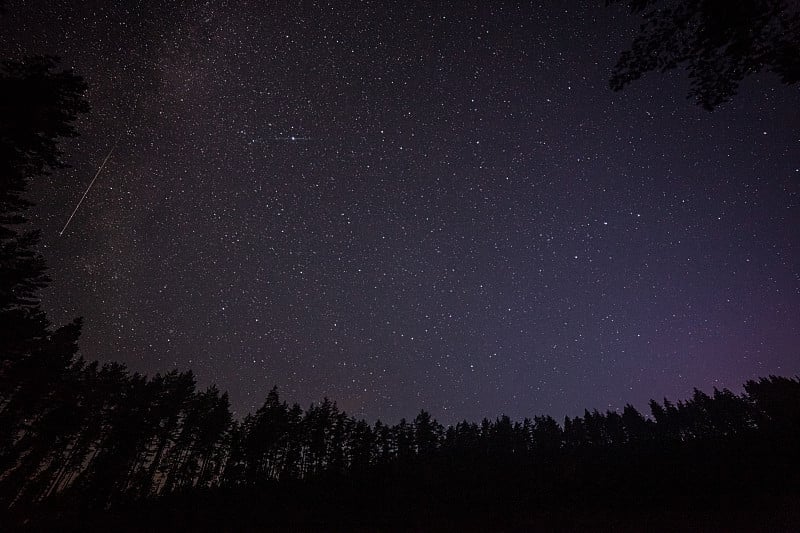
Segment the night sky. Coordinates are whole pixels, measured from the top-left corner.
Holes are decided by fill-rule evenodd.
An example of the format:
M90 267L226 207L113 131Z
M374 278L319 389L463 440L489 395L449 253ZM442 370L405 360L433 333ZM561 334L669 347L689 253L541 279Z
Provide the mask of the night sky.
M85 358L120 362L147 374L192 368L202 387L214 382L227 391L239 415L258 407L274 383L286 399L304 406L327 395L351 414L393 422L426 408L442 422L498 416L576 415L586 408L615 409L629 402L645 410L648 398L685 398L693 388L729 387L738 392L744 380L769 374L796 375L800 367L800 92L766 74L746 81L735 100L710 114L686 99L688 84L682 71L650 75L619 94L608 89L609 72L639 24L624 8L604 8L602 0L574 2L396 2L222 1L218 2L10 0L0 25L4 57L55 53L87 79L93 111L79 122L80 137L61 143L70 168L35 183L30 192L53 282L43 300L54 322L85 316L80 352ZM95 172L116 142L114 153L64 235L58 234Z

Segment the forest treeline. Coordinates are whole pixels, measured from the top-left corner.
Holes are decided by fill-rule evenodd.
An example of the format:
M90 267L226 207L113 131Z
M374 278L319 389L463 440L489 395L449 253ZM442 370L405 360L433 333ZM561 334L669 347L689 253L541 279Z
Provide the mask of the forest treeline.
M267 482L295 480L397 467L416 461L445 460L479 462L500 458L550 462L562 456L608 450L665 449L697 441L719 441L749 438L796 439L800 433L800 380L776 377L747 382L743 396L716 388L711 396L696 389L691 399L675 403L651 401L649 418L629 404L620 412L586 411L583 416L567 417L562 425L548 415L513 422L506 416L477 423L465 421L445 428L423 410L410 422L404 419L394 425L361 421L338 409L328 398L306 409L281 401L275 388L256 412L234 421L229 408L228 397L214 386L198 392L191 372L159 374L150 379L115 364L98 365L78 359L50 375L9 376L17 384L4 391L0 408L0 423L4 429L0 452L0 498L9 508L28 507L51 499L84 500L87 505L98 508L195 488L257 486Z
M0 400L0 530L148 530L383 529L486 529L551 525L574 528L629 519L635 530L685 526L684 517L749 524L748 519L779 529L800 525L800 379L773 376L745 383L742 395L719 389L709 395L697 390L685 401L651 401L648 416L629 404L621 411L589 411L560 423L548 415L513 422L507 417L443 426L426 412L392 425L355 419L326 399L305 409L282 400L274 388L256 412L235 420L226 394L213 386L199 391L192 373L174 371L149 377L129 372L122 364L87 362L78 355L80 318L58 327L49 321L38 295L48 283L45 260L37 250L39 234L27 225L27 183L62 166L58 141L76 135L73 123L87 109L84 81L51 58L31 58L0 65Z
M262 407L240 420L233 420L226 395L213 386L198 392L192 373L175 371L150 378L130 373L120 364L88 364L77 358L60 372L38 373L27 380L13 374L14 384L4 391L0 408L0 423L4 429L0 452L0 499L7 507L30 506L52 499L83 500L90 506L104 508L118 503L198 488L256 486L272 481L300 480L314 477L358 473L434 458L483 462L493 458L513 458L550 462L562 456L608 450L665 449L702 441L722 441L769 435L770 439L796 439L800 434L800 380L775 376L745 383L744 395L716 389L711 396L696 389L692 398L675 403L651 401L649 418L629 404L621 411L586 411L583 416L567 417L562 425L548 415L513 422L506 416L477 423L464 421L446 428L422 410L411 422L404 419L394 425L361 421L338 409L328 398L305 409L280 400L277 389L270 391Z
M648 468L689 468L685 482L696 483L692 455L714 450L709 458L733 449L741 452L740 461L779 461L787 461L773 489L787 479L798 481L797 460L790 460L800 444L800 380L773 376L746 383L741 396L724 389L709 395L698 390L686 401L651 401L648 417L629 404L621 411L586 411L583 416L567 417L562 424L546 415L515 422L504 416L478 423L464 421L446 428L423 410L412 420L390 425L379 422L371 424L348 415L327 399L306 409L282 401L274 388L258 410L238 421L232 417L227 395L212 387L198 391L191 372L171 372L148 379L117 364L88 364L78 357L46 372L6 373L0 410L0 496L7 518L36 516L36 509L45 509L50 517L66 512L100 513L177 494L183 497L208 490L245 491L347 480L364 480L365 487L383 480L399 487L422 482L423 493L438 494L460 488L479 489L475 480L501 477L504 483L558 493L557 485L612 484L607 469L620 479L620 489L639 473L623 465L640 463ZM737 471L715 473L724 480L754 467L742 462ZM713 477L705 482L705 489L716 486ZM518 475L531 478L520 485Z

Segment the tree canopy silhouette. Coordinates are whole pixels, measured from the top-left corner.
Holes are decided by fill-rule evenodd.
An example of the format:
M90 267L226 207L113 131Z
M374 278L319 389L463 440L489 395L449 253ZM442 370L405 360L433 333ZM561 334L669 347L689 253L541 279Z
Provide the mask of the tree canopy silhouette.
M24 196L29 181L63 165L57 144L60 139L77 135L73 125L79 114L90 110L83 96L86 86L82 79L69 70L57 70L57 59L50 57L36 57L18 61L4 61L0 66L0 344L2 348L0 372L0 390L8 403L27 380L33 380L43 387L48 386L45 377L57 366L64 367L75 353L80 326L79 320L53 331L39 303L39 291L49 283L44 259L36 250L40 233L26 228L25 212L31 204ZM60 365L54 364L53 359L60 360Z
M607 0L606 4L625 3L633 14L641 15L643 21L629 49L622 52L610 78L610 87L617 92L650 71L662 72L682 66L687 70L691 85L688 97L709 111L731 99L736 93L740 82L746 77L766 70L777 75L783 83L792 85L800 81L800 6L783 0Z
M32 204L24 197L29 181L63 165L57 144L59 140L76 134L73 124L79 113L88 111L89 106L83 96L86 86L81 78L68 70L57 70L57 59L49 57L36 57L18 61L4 61L0 66L0 429L0 469L4 472L0 495L12 501L25 497L22 486L34 478L68 428L76 429L75 407L68 399L75 392L69 389L75 384L66 379L74 362L81 325L80 318L60 328L53 328L40 305L39 291L49 283L44 259L36 250L40 233L26 228L25 211Z
M0 451L0 522L33 522L39 529L63 529L72 519L81 531L87 516L94 516L99 530L117 530L121 521L136 530L162 530L178 518L183 529L215 530L220 516L228 528L329 527L333 524L389 524L414 527L491 510L478 528L501 525L495 513L502 512L509 524L521 519L548 526L553 516L593 516L600 512L623 518L636 509L650 513L704 501L732 491L745 503L766 493L794 498L800 473L796 450L800 443L800 380L775 376L747 383L742 396L725 389L708 394L698 390L686 401L651 401L648 417L629 404L621 411L586 410L582 416L566 417L562 426L547 415L516 422L506 416L444 427L423 410L410 422L368 424L345 413L327 398L305 410L281 400L274 387L256 413L233 421L227 396L214 387L197 392L192 372L172 372L147 378L113 363L100 366L74 359L49 391L37 388L24 422L9 434L3 425L4 446ZM0 415L6 415L9 403L2 403Z

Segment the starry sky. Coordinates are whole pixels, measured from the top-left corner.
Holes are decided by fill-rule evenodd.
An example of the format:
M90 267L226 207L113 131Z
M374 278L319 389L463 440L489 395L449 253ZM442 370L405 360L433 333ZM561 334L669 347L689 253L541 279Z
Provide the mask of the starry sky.
M85 316L80 354L89 359L121 362L145 374L192 368L201 387L213 383L228 391L239 415L258 407L274 383L286 399L306 405L327 395L353 415L393 422L426 409L444 423L495 416L576 415L585 408L616 409L630 402L644 410L649 397L683 399L694 388L728 387L738 391L744 380L770 374L800 373L800 93L766 74L746 81L735 100L710 114L686 99L688 84L682 72L649 75L619 94L608 90L609 72L639 25L623 8L605 8L600 0L557 2L406 1L119 1L9 0L0 22L4 57L55 53L87 79L93 111L79 122L80 137L62 143L70 168L34 183L30 197L39 204L32 213L54 281L42 299L54 322ZM60 231L104 157L116 146L105 168L62 237Z

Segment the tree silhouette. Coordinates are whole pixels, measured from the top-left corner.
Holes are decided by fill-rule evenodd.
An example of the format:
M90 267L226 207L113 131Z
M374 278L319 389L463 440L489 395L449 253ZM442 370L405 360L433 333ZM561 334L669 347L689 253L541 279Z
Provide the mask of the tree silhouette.
M563 435L562 430L554 418L548 416L538 416L533 418L533 426L531 432L532 443L534 452L549 458L553 456L562 446Z
M58 71L55 58L42 57L16 61L5 61L0 66L0 427L0 499L13 505L28 498L39 498L52 479L62 468L61 448L77 432L80 416L74 409L74 400L81 393L76 387L76 373L80 374L73 364L81 323L79 319L54 330L40 306L39 291L49 283L44 260L36 251L39 238L38 232L22 229L26 222L25 211L32 205L24 197L29 181L62 166L57 141L76 134L73 124L79 113L89 110L83 95L86 87L82 79L70 71Z
M24 197L29 181L63 165L57 143L61 138L76 136L73 124L79 113L88 111L88 105L83 97L86 86L82 79L70 71L58 71L55 58L41 57L18 61L5 61L0 66L0 344L3 348L0 370L0 404L6 417L3 422L10 423L7 417L14 410L10 404L25 385L34 379L44 385L38 372L42 370L43 361L66 350L60 362L54 364L61 372L71 358L80 328L79 321L54 332L39 304L39 291L49 283L44 260L35 250L39 237L38 232L21 229L26 222L25 212L31 204Z
M622 52L611 76L610 87L617 92L650 71L662 72L682 66L687 70L691 85L688 97L709 111L731 99L736 93L740 82L746 77L766 70L777 75L783 83L792 85L800 81L800 8L795 4L782 0L606 0L606 4L626 3L632 13L640 15L643 21L629 49Z
M443 432L442 426L432 418L428 412L421 410L413 422L414 430L414 439L416 443L416 450L419 455L426 456L430 456L438 450Z
M3 348L0 370L0 402L9 401L15 393L13 389L26 381L26 375L10 368L24 359L35 357L43 358L60 348L59 344L70 346L81 326L78 321L54 336L47 319L39 304L39 291L49 283L44 260L35 250L39 238L38 232L21 229L26 222L25 212L31 204L24 197L29 181L63 165L57 142L63 138L75 136L74 122L79 114L90 109L83 96L86 86L82 79L70 71L57 71L57 60L48 56L17 61L6 61L0 64L0 344ZM39 367L31 363L26 370L30 373Z

